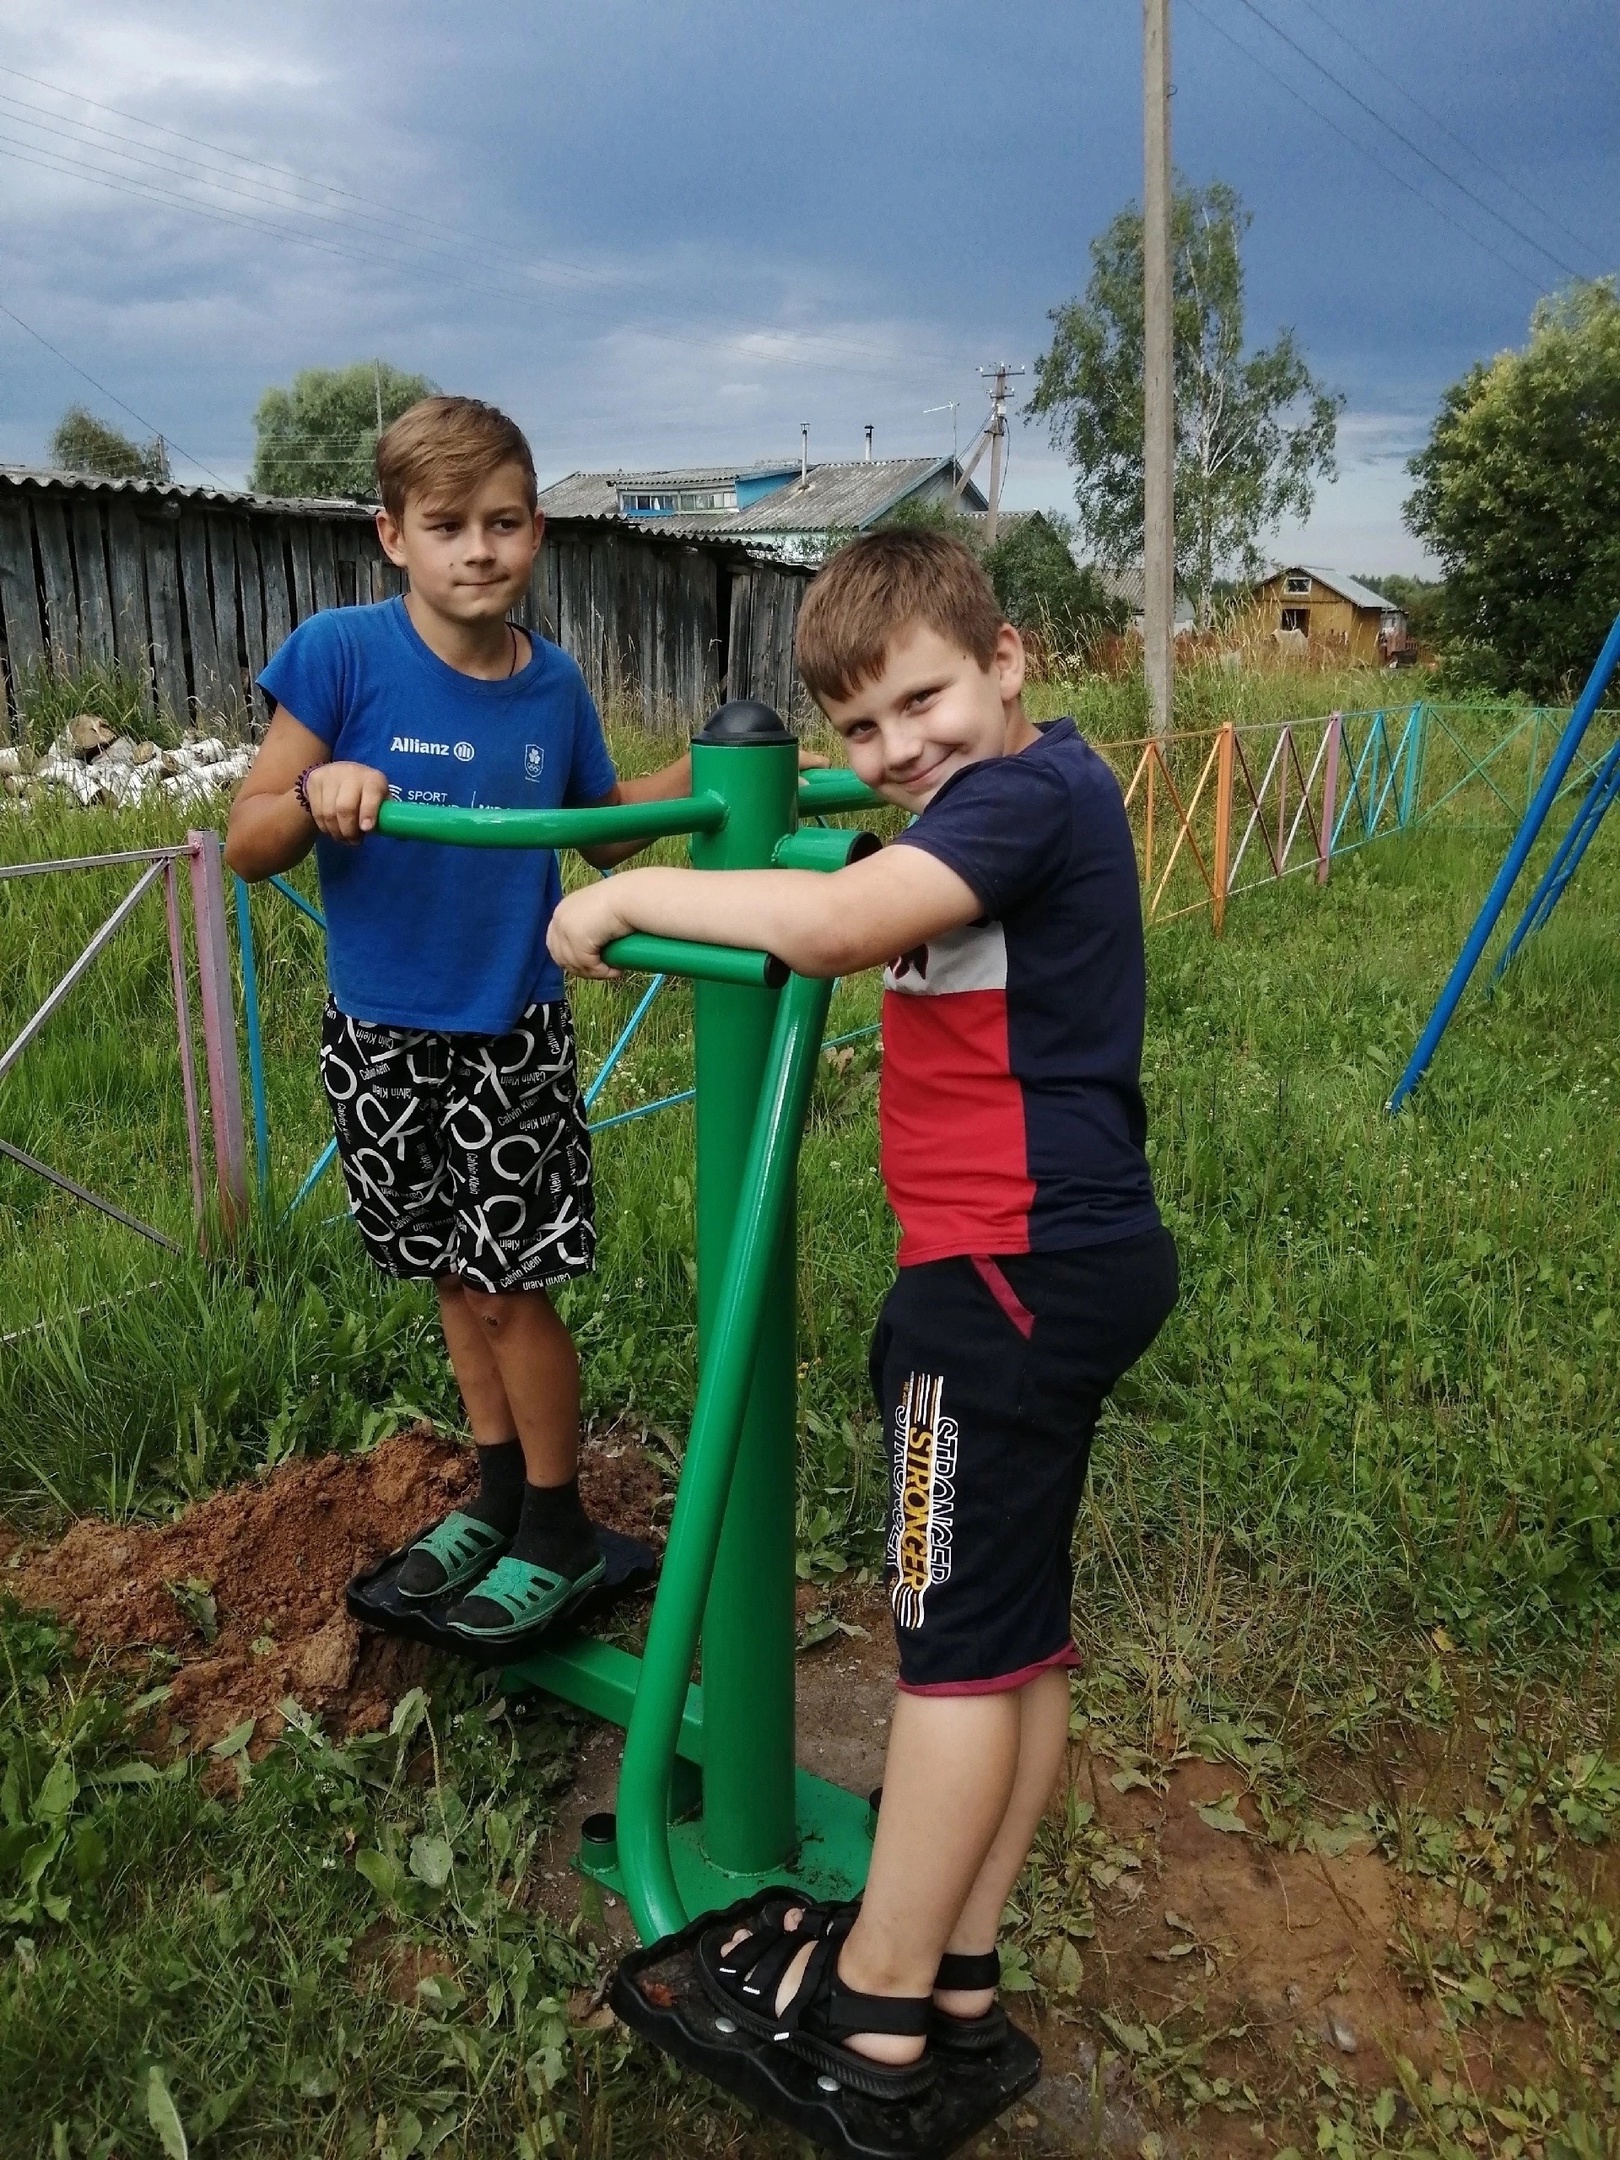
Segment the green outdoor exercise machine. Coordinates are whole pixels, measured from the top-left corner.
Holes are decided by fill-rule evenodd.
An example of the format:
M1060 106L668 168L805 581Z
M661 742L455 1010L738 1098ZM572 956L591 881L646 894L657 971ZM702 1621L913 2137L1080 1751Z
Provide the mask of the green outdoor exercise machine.
M795 1237L795 1167L832 985L791 974L766 952L633 935L607 948L612 965L688 977L695 985L698 1312L700 1383L669 1539L642 1658L583 1634L564 1635L508 1667L508 1682L545 1691L627 1728L615 1818L592 1817L579 1854L582 1869L623 1896L647 1944L771 1881L791 1880L820 1898L857 1895L865 1879L871 1838L868 1800L797 1770L794 1759ZM800 815L878 806L879 798L848 772L799 772L796 741L769 707L741 700L721 708L693 743L690 797L593 809L532 811L384 804L378 829L391 836L482 847L582 847L686 833L695 868L835 870L878 844L866 831L799 826ZM690 1682L701 1636L702 1683Z
M858 1897L866 1881L873 1831L870 1802L795 1766L796 1167L832 989L759 950L633 935L604 949L613 966L687 977L694 983L699 1386L669 1536L641 1658L578 1630L548 1636L506 1666L508 1688L538 1688L626 1728L615 1814L587 1818L577 1861L583 1872L624 1897L644 1947L621 1962L609 1997L617 2014L656 2046L847 2160L935 2160L966 2142L1037 2082L1040 2054L1016 2028L991 2052L955 2061L920 2098L900 2104L868 2100L785 2049L748 2038L704 1996L692 1958L708 1917L785 1883L829 1902ZM686 834L696 868L836 870L879 844L868 831L799 826L800 817L878 807L880 799L850 772L798 772L797 742L768 706L738 700L722 707L692 743L692 795L672 801L538 812L385 803L378 821L384 834L459 845L563 848ZM701 1640L701 1686L691 1679Z

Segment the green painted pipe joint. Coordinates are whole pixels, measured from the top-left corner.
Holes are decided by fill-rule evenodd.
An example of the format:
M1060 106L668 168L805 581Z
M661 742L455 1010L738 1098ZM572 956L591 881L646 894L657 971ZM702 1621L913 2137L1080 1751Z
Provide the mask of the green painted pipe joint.
M670 835L719 832L726 822L727 806L721 795L708 791L684 797L583 808L536 810L467 807L386 801L380 806L377 829L388 837L487 847L524 848L584 848L626 842L646 841Z
M798 785L798 810L801 818L837 812L885 807L883 799L853 772L847 769L815 769L800 773Z
M804 828L779 840L773 849L772 862L778 868L829 872L839 870L880 850L882 844L877 835L861 828Z

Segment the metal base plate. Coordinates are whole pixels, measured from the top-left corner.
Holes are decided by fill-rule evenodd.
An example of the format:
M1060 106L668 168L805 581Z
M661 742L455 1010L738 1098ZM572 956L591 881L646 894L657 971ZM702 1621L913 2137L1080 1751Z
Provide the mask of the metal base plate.
M911 2102L885 2103L837 2086L784 2047L720 2028L721 2018L698 1978L695 1954L698 1938L720 1918L745 1917L758 1900L750 1898L721 1914L707 1913L676 1935L626 1956L615 1974L608 2001L630 2029L679 2061L826 2151L853 2160L941 2160L979 2133L1036 2084L1042 2067L1039 2050L1014 2026L999 2049L980 2057L939 2054L940 2074L931 2090Z
M459 1590L423 1606L402 1601L395 1584L398 1570L415 1537L349 1582L344 1596L349 1613L364 1624L417 1641L480 1666L505 1665L552 1638L569 1633L620 1597L648 1587L656 1574L656 1556L651 1547L597 1525L595 1538L606 1562L606 1575L586 1599L560 1620L554 1620L524 1636L497 1645L475 1646L444 1626L444 1615L466 1593Z
M724 1870L710 1860L703 1846L704 1825L694 1803L693 1812L670 1824L670 1853L681 1898L686 1911L711 1912L772 1885L791 1884L794 1890L817 1900L836 1902L862 1894L871 1856L873 1827L869 1801L798 1768L795 1773L796 1850L787 1862L753 1875ZM581 1870L621 1896L626 1887L616 1858L605 1866L594 1859L589 1844L582 1844L577 1862Z

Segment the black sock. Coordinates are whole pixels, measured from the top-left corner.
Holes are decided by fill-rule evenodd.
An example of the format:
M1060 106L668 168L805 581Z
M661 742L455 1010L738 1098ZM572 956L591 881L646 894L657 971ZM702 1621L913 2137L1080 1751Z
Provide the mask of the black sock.
M477 1493L460 1510L509 1537L518 1527L525 1489L525 1469L521 1443L515 1438L503 1442L477 1446L480 1477Z
M587 1571L597 1560L596 1535L581 1503L577 1475L561 1486L542 1486L526 1483L523 1491L521 1517L510 1549L514 1557L573 1579Z

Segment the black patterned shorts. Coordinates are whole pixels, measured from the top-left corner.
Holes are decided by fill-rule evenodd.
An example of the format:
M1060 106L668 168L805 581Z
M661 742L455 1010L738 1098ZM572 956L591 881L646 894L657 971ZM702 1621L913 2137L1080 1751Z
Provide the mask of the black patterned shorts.
M320 1065L353 1217L373 1261L389 1275L412 1279L454 1277L489 1293L531 1290L591 1270L595 1249L590 1143L576 1082L573 1029L566 1001L532 1004L504 1035L448 1034L365 1022L344 1014L329 997L323 1014Z

